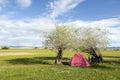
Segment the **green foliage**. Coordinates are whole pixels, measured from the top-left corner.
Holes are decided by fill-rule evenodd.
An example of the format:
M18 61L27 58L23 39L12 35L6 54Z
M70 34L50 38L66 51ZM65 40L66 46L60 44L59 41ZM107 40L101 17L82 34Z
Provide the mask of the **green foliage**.
M92 28L88 28L84 27L86 28L81 28L79 34L81 34L83 35L80 35L80 39L81 41L82 39L81 44L84 44L81 46L86 48L89 47L87 48L92 47L96 47L103 48L107 46L109 40L108 37L109 32L107 30L99 28L99 27Z
M8 46L5 46L1 47L1 49L5 50L10 49Z
M46 38L45 42L45 46L48 46L49 47L58 49L59 47L64 48L70 47L70 43L72 43L74 42L71 42L72 36L73 38L73 33L75 33L75 29L73 28L69 28L66 26L58 26L54 29L56 30L53 30L53 31L49 33L44 36Z
M82 50L87 49L91 47L96 47L103 48L107 46L109 40L108 37L108 31L104 29L102 29L98 27L93 28L83 27L78 29L78 28L71 27L65 26L57 26L56 29L44 36L46 40L45 41L45 46L47 46L55 48L63 47L66 48L73 48L75 50L80 50L78 49Z
M120 51L106 50L101 52L104 54L102 54L104 59L104 63L102 64L97 65L93 65L90 67L72 67L68 65L67 65L67 61L68 63L70 59L74 54L75 53L69 50L66 50L64 55L63 58L62 62L66 64L56 65L53 64L56 53L51 51L52 50L36 49L38 50L32 49L12 49L8 50L2 50L1 49L0 54L16 53L30 53L30 55L11 55L13 56L7 55L9 56L0 55L0 80L119 80L120 78L119 74L120 70Z

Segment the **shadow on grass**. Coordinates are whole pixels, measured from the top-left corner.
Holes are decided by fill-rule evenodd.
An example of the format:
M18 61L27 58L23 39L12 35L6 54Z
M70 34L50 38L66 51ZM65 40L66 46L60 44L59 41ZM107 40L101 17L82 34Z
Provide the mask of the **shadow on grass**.
M14 64L22 64L26 65L35 64L41 64L48 65L52 65L51 61L55 59L55 57L35 57L31 58L20 58L7 60L8 63L16 65ZM48 60L49 60L49 61L48 62Z
M112 69L114 68L103 65L94 65L90 66L90 68L99 69Z
M66 57L62 59L62 64L64 65L68 65L69 67L70 58L66 58Z
M120 60L104 60L104 63L109 64L115 64L120 65Z
M63 60L62 64L64 65L68 65L69 67L69 62L64 62Z
M115 60L108 59L110 60L104 60L104 63L111 64L115 64L120 65L120 56L102 56L105 58L113 58Z
M109 58L116 58L120 59L120 56L104 56L102 57Z
M31 58L20 58L14 59L6 60L8 63L16 65L14 64L21 64L26 65L35 64L39 64L50 65L54 64L54 61L56 57L35 57ZM64 61L69 60L66 58L61 59Z
M120 66L120 61L118 60L104 60L103 62L104 64L97 65L93 64L92 64L91 68L102 69L114 69L116 67L114 66L115 67L106 66L106 64L115 65L113 64Z
M75 67L85 68L98 69L114 69L111 67L103 65L105 64L101 65L103 64L99 65L91 64L91 66L89 67L77 66ZM70 62L62 62L63 65L70 66L69 63Z
M54 61L56 57L34 57L32 58L19 58L7 60L6 61L11 64L16 65L20 64L25 65L32 65L36 64L49 65L53 65L54 63ZM113 69L113 67L110 67L103 64L97 65L92 64L91 67L88 68L99 69ZM62 60L62 64L66 66L69 66L69 63L70 59L68 58L63 58ZM114 61L108 60L110 61L104 61L105 64L115 64L120 65L120 61Z

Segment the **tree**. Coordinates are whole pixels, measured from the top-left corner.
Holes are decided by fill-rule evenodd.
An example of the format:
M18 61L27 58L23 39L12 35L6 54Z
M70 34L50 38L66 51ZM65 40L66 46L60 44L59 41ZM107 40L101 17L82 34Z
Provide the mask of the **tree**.
M69 48L71 48L77 51L80 50L85 50L90 51L87 53L91 53L89 54L94 55L94 53L93 53L96 47L97 49L97 47L101 48L106 46L108 42L107 33L109 33L105 30L97 27L98 28L81 28L79 29L71 27L63 26L57 26L54 30L48 33L44 36L45 38L45 46L52 48L57 49L58 52L55 60L55 64L57 64L61 63L61 61L64 49ZM96 53L95 54L96 56Z
M103 60L102 55L99 49L100 48L105 48L107 45L109 41L108 37L108 33L109 33L106 29L102 29L98 27L94 27L96 28L81 28L79 32L79 34L83 34L79 36L79 40L80 42L79 43L83 46L80 46L80 49L86 51L93 56L89 59L93 62L97 62L95 63L100 62L104 61Z
M69 28L65 26L61 25L63 26L58 26L55 28L56 29L51 32L45 35L45 40L46 38L45 42L45 46L52 48L57 49L58 52L55 60L55 64L57 64L61 63L61 61L64 49L69 47L70 48L71 47L71 43L73 43L73 40L72 40L74 36L72 36L76 33L76 29L74 28Z

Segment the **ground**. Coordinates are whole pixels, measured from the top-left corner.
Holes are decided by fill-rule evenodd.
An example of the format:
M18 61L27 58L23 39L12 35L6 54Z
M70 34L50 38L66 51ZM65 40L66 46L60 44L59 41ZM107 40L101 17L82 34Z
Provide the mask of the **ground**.
M74 52L69 50L64 52L62 63L64 64L54 65L55 55L56 57L56 51L52 50L34 49L11 49L9 50L0 50L0 80L120 80L120 75L119 77L120 71L120 51L118 50L116 51L112 50L108 50L102 51L104 62L105 63L97 65L93 65L90 67L72 67L68 65L68 63L70 59L74 54ZM85 54L87 57L87 54L86 53L82 53Z

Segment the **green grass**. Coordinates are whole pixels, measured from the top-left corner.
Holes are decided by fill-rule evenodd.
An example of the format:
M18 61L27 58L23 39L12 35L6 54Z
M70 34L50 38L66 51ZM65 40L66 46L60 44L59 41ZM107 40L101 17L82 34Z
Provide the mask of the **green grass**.
M120 80L120 51L111 51L113 50L102 51L103 56L104 60L104 63L102 64L97 65L93 65L90 67L72 67L68 65L67 66L67 61L68 63L70 59L74 54L74 52L72 51L65 51L64 53L62 63L64 64L54 65L54 60L56 55L55 51L48 50L30 49L12 49L10 50L0 50L0 54L17 53L30 53L30 55L14 55L4 56L0 56L0 80Z

